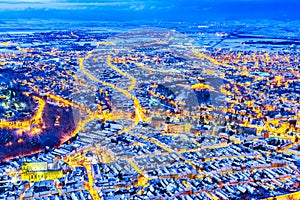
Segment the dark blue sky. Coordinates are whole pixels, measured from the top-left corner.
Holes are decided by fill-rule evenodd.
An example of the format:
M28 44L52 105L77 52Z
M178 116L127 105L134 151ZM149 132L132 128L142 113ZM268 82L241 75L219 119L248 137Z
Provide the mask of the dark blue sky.
M296 0L208 0L142 0L119 0L115 1L109 0L98 1L92 0L16 0L12 1L6 0L0 0L0 20L20 18L23 19L36 18L47 19L52 18L57 19L88 20L160 20L183 21L200 21L238 19L262 19L291 20L300 19L300 13L298 9L300 6L300 1Z

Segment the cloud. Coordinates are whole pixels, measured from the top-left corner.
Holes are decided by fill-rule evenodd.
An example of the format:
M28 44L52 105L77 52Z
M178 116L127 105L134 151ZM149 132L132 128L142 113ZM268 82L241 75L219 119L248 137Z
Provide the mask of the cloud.
M145 5L133 5L128 8L135 11L140 11L145 9Z
M45 0L41 1L33 0L21 0L17 1L14 1L14 3L10 3L2 1L0 1L0 11L3 10L14 10L37 9L67 9L65 10L77 9L82 10L80 9L95 8L111 8L130 7L132 3L128 2L103 2L99 3L87 2L81 3L73 2L75 3L65 2L61 2L53 0Z
M159 10L168 9L172 8L173 1L146 0L106 0L102 1L90 0L16 0L12 1L4 0L0 0L0 11L18 11L30 9L43 10L76 10L94 9L99 10L122 10L133 11L154 10L152 11Z
M230 5L239 5L243 2L250 2L249 0L200 0L165 0L113 0L72 0L0 0L0 11L17 11L32 10L32 9L44 11L53 10L76 10L81 11L86 10L109 11L126 11L131 12L135 11L152 12L177 12L181 11L198 12L204 11L205 12L213 11L217 7L230 9L232 7ZM252 0L251 2L265 2L271 1L276 2L280 0ZM243 6L253 5L248 3ZM297 1L295 0L287 0L290 1Z

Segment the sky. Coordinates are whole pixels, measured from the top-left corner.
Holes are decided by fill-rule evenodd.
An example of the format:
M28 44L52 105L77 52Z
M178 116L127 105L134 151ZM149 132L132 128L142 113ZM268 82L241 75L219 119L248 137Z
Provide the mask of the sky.
M25 19L36 18L47 19L51 18L56 19L85 20L116 20L120 21L125 20L160 20L183 21L190 21L213 20L221 19L225 20L230 19L278 19L287 20L300 19L300 13L298 9L300 5L300 1L296 0L208 0L113 0L61 0L0 0L0 20L11 19Z

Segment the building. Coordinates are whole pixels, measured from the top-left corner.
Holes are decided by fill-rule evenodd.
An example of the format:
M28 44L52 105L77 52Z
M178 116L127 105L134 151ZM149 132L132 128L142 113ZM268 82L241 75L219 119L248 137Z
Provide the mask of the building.
M159 129L160 128L164 125L165 121L163 118L157 117L152 117L151 122L151 127L156 128L154 129Z
M297 131L300 131L300 113L299 111L298 115L295 127Z
M190 124L186 123L170 122L172 123L166 123L164 129L165 132L168 133L183 133L190 132L191 126Z
M42 180L54 180L63 177L63 173L62 169L56 169L50 168L48 163L46 162L32 162L28 163L24 162L22 166L22 180L26 180L32 182L39 182Z

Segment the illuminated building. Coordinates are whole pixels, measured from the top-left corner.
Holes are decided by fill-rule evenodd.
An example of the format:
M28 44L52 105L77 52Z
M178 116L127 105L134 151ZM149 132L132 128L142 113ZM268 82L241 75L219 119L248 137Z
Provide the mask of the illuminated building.
M108 163L112 162L116 160L116 156L115 155L111 150L106 147L99 147L97 150L98 160L99 158L100 163Z
M200 129L196 128L191 128L190 131L191 134L197 135L201 135L201 133Z
M190 124L182 123L173 122L171 123L166 123L164 129L165 132L168 133L181 133L190 132L191 126Z
M29 163L23 163L22 168L22 180L27 180L31 182L38 182L42 180L54 180L63 177L63 171L60 169L54 169L50 168L47 162L31 162Z
M296 130L300 131L300 113L299 111L298 115L295 127L296 129Z
M260 134L265 138L269 138L270 136L270 132L268 131L264 131Z

